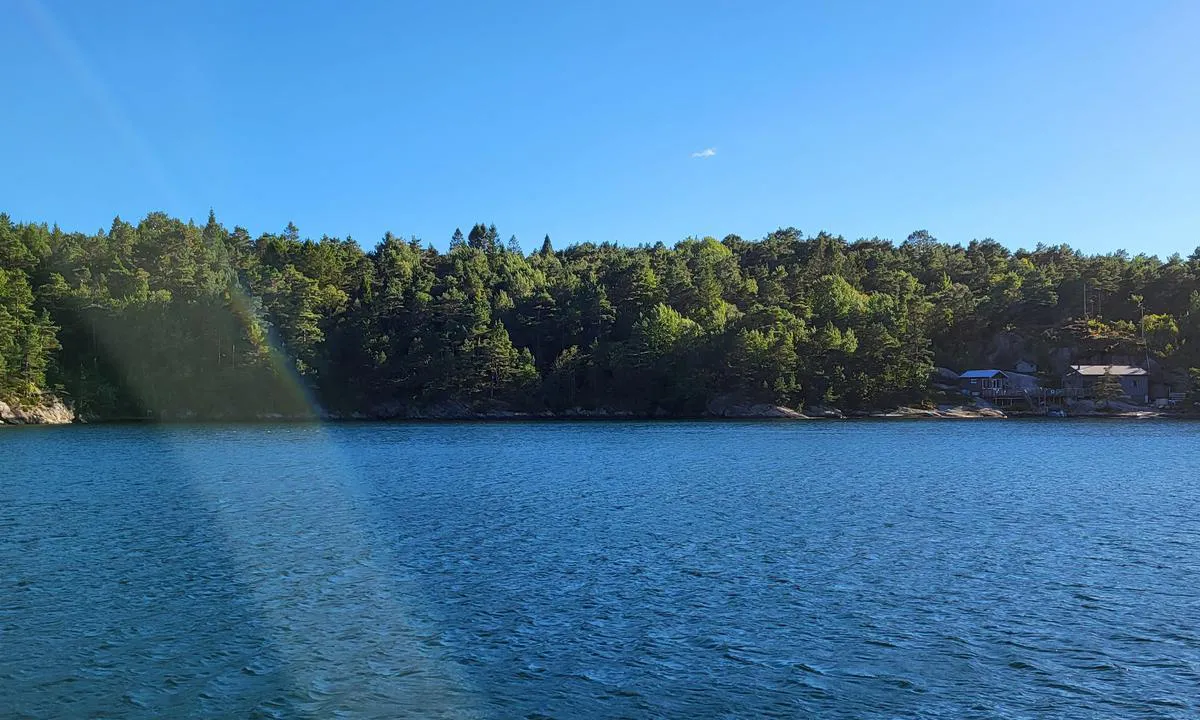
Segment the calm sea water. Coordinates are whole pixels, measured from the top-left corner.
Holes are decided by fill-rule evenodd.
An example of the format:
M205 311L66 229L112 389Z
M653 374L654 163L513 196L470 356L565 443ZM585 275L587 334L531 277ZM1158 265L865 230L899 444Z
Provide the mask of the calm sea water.
M612 717L1083 718L1196 717L1200 707L1200 424L1116 422L657 423L11 428L0 431L0 717L330 717L563 718Z

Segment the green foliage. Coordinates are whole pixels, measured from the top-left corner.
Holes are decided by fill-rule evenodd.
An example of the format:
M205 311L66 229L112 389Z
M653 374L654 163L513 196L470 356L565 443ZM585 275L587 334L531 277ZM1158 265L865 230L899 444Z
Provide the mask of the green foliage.
M0 266L0 395L17 400L32 399L45 382L45 375L51 352L58 347L54 327L47 312L34 308L34 297L25 275L16 269L6 270Z
M48 388L65 394L83 413L106 417L234 416L310 412L315 402L332 409L370 412L379 407L425 407L442 402L529 410L604 407L650 413L699 414L719 394L794 406L834 403L861 408L927 399L929 373L935 364L963 367L988 361L987 346L999 333L1051 339L1081 355L1149 353L1173 368L1200 367L1200 257L1085 256L1061 244L1014 252L991 240L947 246L920 230L899 245L875 238L851 242L824 232L812 237L789 227L758 240L699 238L636 247L583 243L556 250L546 236L537 252L526 256L514 237L503 243L496 226L479 222L453 235L446 253L388 234L370 251L338 238L305 239L295 225L253 238L243 228L226 229L211 212L202 226L153 212L134 225L116 217L109 229L89 236L35 224L17 224L0 214L0 397L21 399Z
M1097 401L1102 404L1106 404L1114 400L1126 399L1126 396L1118 378L1106 370L1106 371L1096 382L1093 392Z
M1170 355L1174 350L1180 334L1180 329L1175 319L1167 314L1149 314L1142 318L1141 323L1142 331L1146 342L1150 350L1162 356Z
M1186 400L1193 407L1200 405L1200 368L1195 367L1187 368L1187 375L1189 381Z

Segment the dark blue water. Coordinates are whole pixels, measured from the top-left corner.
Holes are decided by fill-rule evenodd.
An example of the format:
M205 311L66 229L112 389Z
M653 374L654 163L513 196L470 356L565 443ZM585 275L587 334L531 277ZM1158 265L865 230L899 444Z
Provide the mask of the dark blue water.
M126 427L11 428L0 431L0 717L360 717L541 718L623 717L1084 718L1195 717L1200 709L1200 426L1180 423L929 422L379 425L172 428Z

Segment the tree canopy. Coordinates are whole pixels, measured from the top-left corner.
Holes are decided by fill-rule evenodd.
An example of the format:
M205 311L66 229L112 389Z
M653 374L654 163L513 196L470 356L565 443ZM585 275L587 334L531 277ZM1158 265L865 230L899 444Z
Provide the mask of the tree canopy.
M368 251L346 238L304 239L296 225L254 238L242 227L227 228L211 213L202 226L153 212L135 224L116 218L108 229L89 234L0 217L0 397L27 398L44 389L64 395L82 412L98 417L255 416L304 412L315 404L344 413L433 406L443 402L531 411L602 407L648 414L699 414L714 397L731 394L753 401L798 406L875 407L927 399L934 366L958 368L1026 358L1050 366L1056 357L1104 354L1148 355L1183 376L1200 362L1200 256L1086 255L1061 244L1014 251L990 239L952 246L918 231L901 243L781 229L760 240L687 238L671 246L578 243L557 251L546 236L535 253L525 254L514 236L505 242L494 224L473 223L466 234L456 229L447 252L389 234Z

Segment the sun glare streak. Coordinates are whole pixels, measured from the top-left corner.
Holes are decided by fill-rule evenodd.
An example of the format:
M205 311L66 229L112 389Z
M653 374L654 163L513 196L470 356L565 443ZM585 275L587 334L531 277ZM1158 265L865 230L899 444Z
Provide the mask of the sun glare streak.
M373 708L369 716L389 716L403 707L419 708L426 717L476 717L479 694L455 664L438 656L440 629L429 623L437 608L420 608L405 599L420 595L407 581L388 572L395 563L385 545L370 535L370 490L350 469L353 465L323 426L290 426L282 432L302 435L295 440L310 446L298 456L250 444L215 465L204 446L182 436L192 430L167 430L162 434L179 468L190 474L190 484L220 530L228 559L234 566L265 629L269 644L263 655L275 654L283 661L291 692L316 706L338 703L348 695ZM265 456L284 491L278 492L255 481L245 464L262 462ZM263 430L267 443L279 443L272 430ZM310 431L320 438L312 443L304 438ZM354 643L343 642L348 633L357 638Z
M268 337L266 345L268 361L278 377L287 380L285 388L292 397L290 407L302 407L306 409L307 419L321 419L322 411L310 388L297 371L295 363L275 341ZM256 332L257 324L253 304L250 297L243 288L232 286L228 292L228 301L230 312L240 328L248 334Z
M339 582L354 582L363 588L372 608L361 617L364 642L399 653L401 660L419 670L418 680L410 679L403 686L419 706L448 709L471 699L459 672L430 658L420 645L420 631L405 624L414 613L397 599L402 593L391 587L375 572L371 546L363 532L361 513L346 490L354 481L340 473L311 488L313 504L293 507L276 518L238 512L239 503L229 503L230 498L249 491L234 478L213 478L205 458L191 455L187 443L172 440L167 432L167 445L192 478L194 487L215 515L231 557L249 586L258 614L266 621L274 647L290 667L289 673L299 688L311 691L322 679L298 669L313 667L313 657L322 653L318 637L299 636L292 627L325 628L326 601L316 594L289 608L281 608L278 600L294 590L288 586L288 575L321 574L328 576L321 591L331 593ZM21 4L32 28L40 35L166 203L178 207L178 195L158 154L124 111L116 97L75 40L40 0L25 0ZM263 545L298 529L322 537L339 537L348 556L333 558L317 542L307 551L292 555L287 566L274 575L263 573L259 553ZM276 342L265 343L270 364L296 402L294 406L307 408L313 418L319 417L316 403L294 364ZM103 336L96 338L122 367L130 390L145 399L154 389L144 386L129 360L129 352L140 352L144 348L119 348ZM249 333L259 332L253 303L241 288L230 287L227 308L235 322ZM366 663L363 657L327 658L317 666ZM328 632L345 630L339 625L329 626ZM366 627L366 618L374 618L376 626Z
M130 152L146 177L156 188L165 202L172 207L180 207L179 196L156 152L122 109L107 85L75 41L40 0L24 0L19 6L24 7L31 26L36 29L49 47L57 56L73 77L86 97L90 100L119 139Z

